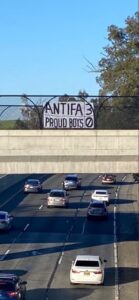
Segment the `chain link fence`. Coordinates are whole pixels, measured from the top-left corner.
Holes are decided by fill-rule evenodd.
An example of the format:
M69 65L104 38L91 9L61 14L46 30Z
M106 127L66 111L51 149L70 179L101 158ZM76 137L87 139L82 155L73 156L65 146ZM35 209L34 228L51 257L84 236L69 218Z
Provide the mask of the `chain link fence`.
M15 130L20 129L28 130L35 129L44 129L44 111L47 105L51 103L68 103L72 102L75 103L79 103L84 102L93 105L93 112L92 112L94 119L94 129L139 129L139 97L133 96L103 96L75 95L12 95L0 95L0 130L5 129L11 129ZM56 125L53 129L63 129L57 125ZM75 125L74 129L81 129L81 127ZM51 114L51 111L48 113Z

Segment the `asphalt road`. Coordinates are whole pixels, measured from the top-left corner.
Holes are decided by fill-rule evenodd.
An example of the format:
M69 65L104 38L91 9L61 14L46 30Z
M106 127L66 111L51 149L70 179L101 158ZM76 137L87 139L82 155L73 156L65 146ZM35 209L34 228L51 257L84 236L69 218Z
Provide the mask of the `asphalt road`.
M87 221L86 216L87 207L89 203L92 190L96 188L102 188L100 174L82 174L82 186L80 190L69 191L70 203L68 208L46 208L46 194L52 188L60 188L64 175L33 175L43 181L43 193L37 194L23 194L23 187L24 180L23 178L17 183L0 193L0 210L6 210L14 215L14 227L10 233L0 233L0 270L7 272L14 272L19 275L28 282L27 287L27 300L52 300L59 299L74 300L78 299L93 300L91 299L99 300L103 298L103 300L138 300L139 286L139 222L138 211L139 207L138 196L138 184L133 183L132 175L121 174L117 175L117 184L106 186L110 193L111 203L108 208L109 212L109 216L108 220L102 221ZM70 285L69 278L69 273L72 261L77 254L91 254L98 255L107 260L105 267L105 281L104 286L78 285Z

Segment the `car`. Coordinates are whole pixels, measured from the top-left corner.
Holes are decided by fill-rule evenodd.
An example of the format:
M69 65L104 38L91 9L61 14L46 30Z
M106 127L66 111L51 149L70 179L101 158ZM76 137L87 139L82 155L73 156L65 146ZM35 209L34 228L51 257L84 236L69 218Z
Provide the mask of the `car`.
M40 180L36 179L29 179L25 182L24 187L24 193L31 193L29 192L37 193L42 191L42 186Z
M104 174L102 177L102 184L112 184L116 183L116 176L112 174Z
M6 211L0 211L0 230L3 231L8 231L12 228L13 224L13 216Z
M53 189L48 193L47 198L47 205L48 209L50 207L68 207L69 201L69 199L66 191L62 189Z
M92 219L105 218L105 220L108 216L107 206L106 205L104 201L93 200L95 201L91 202L90 202L87 212L87 218L88 220Z
M132 174L133 176L134 181L138 183L139 181L139 173L134 173Z
M22 281L19 276L16 275L12 273L0 273L0 300L25 300L26 292L26 286L27 282L26 281Z
M62 184L63 188L63 189L67 190L78 189L81 187L81 180L78 176L77 174L69 174L68 176L67 174Z
M94 190L91 196L91 200L93 201L94 200L105 201L107 204L108 205L110 201L110 199L109 194L107 190Z
M101 261L103 260L97 255L77 255L75 259L72 263L70 271L70 283L73 284L103 284L104 282L104 262L106 262L106 260Z

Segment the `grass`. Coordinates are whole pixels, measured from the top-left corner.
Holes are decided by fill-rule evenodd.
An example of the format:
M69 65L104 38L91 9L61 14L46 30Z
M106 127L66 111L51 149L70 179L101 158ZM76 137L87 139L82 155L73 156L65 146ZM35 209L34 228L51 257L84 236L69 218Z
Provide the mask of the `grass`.
M3 129L7 130L11 129L15 129L16 121L17 120L0 120L0 130Z

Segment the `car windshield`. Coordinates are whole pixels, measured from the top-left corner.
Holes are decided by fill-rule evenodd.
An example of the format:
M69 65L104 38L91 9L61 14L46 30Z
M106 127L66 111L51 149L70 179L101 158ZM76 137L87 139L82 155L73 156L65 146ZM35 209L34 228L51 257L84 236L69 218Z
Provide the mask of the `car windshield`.
M65 179L65 180L72 181L77 181L77 177L69 176L68 175Z
M3 221L6 217L7 216L3 213L0 213L0 219L3 219Z
M75 266L84 267L99 267L99 262L94 260L95 261L91 260L77 260Z
M60 191L52 191L50 194L51 197L64 197L64 193Z
M33 180L29 180L28 182L27 180L27 184L29 184L34 185L32 186L38 185L38 181L36 180L37 181Z
M15 290L14 285L15 284L11 284L13 283L8 281L3 280L0 280L0 290L5 291L14 291Z
M100 195L106 195L108 193L105 191L96 191L96 194L98 195L102 194Z

